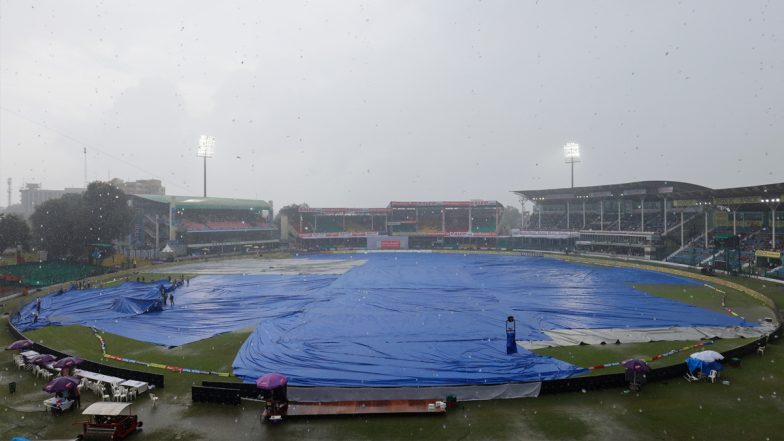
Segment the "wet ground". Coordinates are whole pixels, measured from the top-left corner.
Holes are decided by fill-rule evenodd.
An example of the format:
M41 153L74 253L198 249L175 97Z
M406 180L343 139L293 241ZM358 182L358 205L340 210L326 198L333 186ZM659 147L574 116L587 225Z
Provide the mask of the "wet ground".
M237 259L214 261L195 262L149 270L148 273L157 273L203 275L207 274L214 275L228 274L257 275L265 274L278 275L298 275L302 274L315 275L340 275L357 266L364 264L366 260L358 259L309 259L305 258L297 259Z

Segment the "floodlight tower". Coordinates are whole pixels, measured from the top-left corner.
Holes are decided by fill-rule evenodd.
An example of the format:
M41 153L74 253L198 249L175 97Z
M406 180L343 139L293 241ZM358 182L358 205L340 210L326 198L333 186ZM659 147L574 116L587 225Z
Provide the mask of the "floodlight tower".
M575 187L574 186L574 163L580 162L579 144L571 142L564 145L564 151L565 163L571 163L571 188Z
M206 159L213 156L214 151L215 137L206 135L201 135L199 142L199 148L198 146L197 156L204 158L204 188L203 197L207 198L207 172Z

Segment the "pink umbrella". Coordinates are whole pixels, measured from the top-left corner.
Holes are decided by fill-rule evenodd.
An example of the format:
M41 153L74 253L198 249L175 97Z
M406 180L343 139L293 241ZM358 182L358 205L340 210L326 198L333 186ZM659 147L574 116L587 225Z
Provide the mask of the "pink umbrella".
M77 357L66 357L61 359L53 364L53 367L58 368L69 368L79 364L83 362L83 360Z
M39 365L44 365L53 361L57 359L56 357L50 354L42 354L36 356L32 358L31 362L34 364Z
M35 344L30 340L24 339L23 340L19 340L12 343L8 346L7 345L6 350L11 350L26 349L31 347Z
M266 390L272 390L287 384L287 377L281 374L277 373L268 373L261 377L256 380L256 384L259 389Z
M45 385L42 389L46 392L51 393L63 392L69 390L73 390L77 389L78 385L80 384L80 380L78 378L69 376L62 376L56 378Z

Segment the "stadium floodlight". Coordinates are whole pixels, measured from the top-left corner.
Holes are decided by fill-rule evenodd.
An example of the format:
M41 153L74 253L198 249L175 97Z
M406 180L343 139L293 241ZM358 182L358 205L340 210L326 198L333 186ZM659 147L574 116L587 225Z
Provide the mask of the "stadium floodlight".
M204 190L203 197L207 198L207 173L206 160L208 157L212 157L214 153L215 137L206 135L201 135L199 141L197 153L197 157L202 157L204 160Z
M572 142L565 144L563 148L564 150L565 163L571 164L571 188L575 187L574 186L574 163L580 162L579 144Z

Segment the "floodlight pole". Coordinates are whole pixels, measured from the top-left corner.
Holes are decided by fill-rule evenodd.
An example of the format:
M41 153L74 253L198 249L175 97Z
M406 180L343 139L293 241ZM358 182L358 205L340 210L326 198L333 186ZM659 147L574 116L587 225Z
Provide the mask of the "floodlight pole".
M571 161L571 187L573 190L574 186L574 161Z
M206 198L207 196L207 158L212 156L213 148L215 141L214 137L205 135L201 135L199 142L199 148L197 156L203 157L204 165L203 163L204 184L203 197Z
M574 163L580 161L579 145L573 142L564 145L565 162L571 164L571 188L574 188Z
M775 250L776 248L776 211L777 205L772 208L772 249Z

